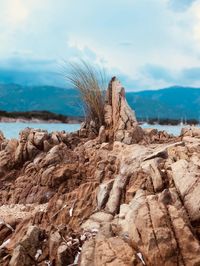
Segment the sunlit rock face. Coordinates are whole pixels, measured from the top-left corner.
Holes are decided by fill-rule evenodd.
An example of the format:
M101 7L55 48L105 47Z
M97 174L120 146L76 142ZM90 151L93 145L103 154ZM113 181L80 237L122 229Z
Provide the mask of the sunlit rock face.
M120 141L127 144L136 143L140 141L143 137L143 131L138 125L134 111L130 107L127 102L125 96L125 91L120 82L114 77L110 82L108 88L106 96L105 115L105 121L109 136L111 138L115 141Z
M195 129L183 131L181 136L176 138L165 133L154 130L142 130L139 126L134 114L126 102L124 90L121 85L116 79L112 79L108 88L105 110L105 124L96 132L94 121L88 125L83 125L80 131L74 133L56 132L50 134L46 131L29 129L22 131L18 140L7 140L0 133L0 265L26 266L37 265L57 265L61 266L72 265L96 266L109 265L113 266L120 265L200 265L200 219L199 208L200 180L199 176L200 158L200 145L199 132Z

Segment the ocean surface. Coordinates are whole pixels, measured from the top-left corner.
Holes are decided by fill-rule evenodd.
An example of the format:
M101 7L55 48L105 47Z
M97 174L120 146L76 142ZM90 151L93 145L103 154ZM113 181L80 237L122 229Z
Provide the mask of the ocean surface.
M187 125L174 125L176 126L168 125L160 125L158 124L152 125L145 123L144 124L140 126L143 128L151 128L158 129L160 131L165 131L170 134L172 134L176 136L179 136L181 132L181 129L185 127L190 127Z
M18 138L19 134L20 131L28 127L30 128L47 130L49 133L55 131L61 131L72 132L77 130L80 128L80 124L73 124L55 123L23 123L17 122L15 123L0 123L0 131L2 131L4 135L7 139L16 138Z
M0 131L2 131L5 137L9 139L14 138L18 138L19 134L20 131L27 127L37 129L43 129L49 131L47 132L57 131L61 131L72 132L77 130L80 128L80 124L76 124L52 123L21 123L18 122L14 123L0 123ZM173 134L176 136L180 135L181 129L186 126L183 126L179 125L175 126L159 125L150 125L145 123L141 126L144 128L154 128L159 130L162 131L164 130L171 134Z

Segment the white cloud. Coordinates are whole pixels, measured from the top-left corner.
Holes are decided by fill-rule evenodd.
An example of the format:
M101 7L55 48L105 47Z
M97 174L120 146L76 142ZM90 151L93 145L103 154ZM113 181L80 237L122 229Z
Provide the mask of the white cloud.
M166 70L175 75L186 68L196 68L200 66L200 49L199 45L200 35L200 0L193 1L183 0L181 6L179 0L104 0L100 1L86 0L76 0L72 1L66 0L0 0L0 7L2 11L0 15L1 22L0 29L1 33L0 38L0 58L10 58L14 54L19 57L42 58L59 60L66 59L71 59L77 57L83 57L98 63L103 63L108 68L110 72L117 72L127 76L141 88L153 88L168 84L171 85L174 81L172 77L164 80L160 76L155 77L144 71L146 65L151 65L166 69Z
M10 0L8 4L7 16L8 22L14 25L19 24L17 23L22 23L28 18L29 12L27 8L24 4L22 0Z

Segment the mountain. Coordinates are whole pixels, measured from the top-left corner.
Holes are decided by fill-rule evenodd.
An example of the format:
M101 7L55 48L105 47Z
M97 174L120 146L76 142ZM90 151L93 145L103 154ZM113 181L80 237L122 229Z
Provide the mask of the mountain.
M61 88L50 86L26 86L28 87L12 84L7 85L0 85L0 110L11 111L29 111L38 110L36 111L43 110L50 111L58 114L71 115L81 115L82 111L81 102L80 104L80 99L76 90L70 89Z
M56 87L52 86L24 86L12 84L0 84L0 110L11 111L22 111L45 110L60 114L75 116L83 115L83 110L79 95L76 90ZM158 90L154 90L135 92L127 92L126 94L127 100L130 105L136 112L137 117L144 118L148 117L149 118L191 118L200 119L200 89L197 88L181 87L176 86Z
M135 109L137 116L145 118L147 117L152 118L191 118L200 119L200 88L195 88L175 86L168 88L157 90L134 92L127 93L127 99L131 107Z

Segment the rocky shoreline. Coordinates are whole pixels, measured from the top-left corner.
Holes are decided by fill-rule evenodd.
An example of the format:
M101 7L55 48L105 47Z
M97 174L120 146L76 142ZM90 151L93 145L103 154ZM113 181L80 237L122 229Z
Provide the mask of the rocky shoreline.
M51 119L47 120L41 119L32 118L34 119L28 119L21 117L23 118L15 118L1 117L0 120L1 123L33 123L42 124L40 123L46 124L50 124L54 123L59 124L57 123L74 124L80 124L82 120L77 118L78 119L72 118L71 118L64 122L59 120Z
M42 123L48 123L46 124L53 123L62 123L61 121L57 120L50 120L34 119L28 119L21 117L23 118L18 117L20 118L15 118L1 117L0 120L1 123L39 123L37 124Z
M83 117L76 116L78 117L72 116L67 116L54 113L47 111L36 111L16 112L11 112L1 111L0 109L0 122L5 123L56 123L75 124L79 124L84 121Z
M49 134L45 131L39 130L25 129L20 135L19 140L6 140L1 133L0 138L0 265L5 266L57 265L61 266L72 265L91 266L166 265L200 265L200 180L199 176L200 160L200 129L183 129L181 135L177 137L153 129L149 130L142 129L138 124L134 113L127 104L123 86L114 78L109 85L105 110L105 125L97 130L93 121L88 124L83 124L80 130L73 133L56 132Z

